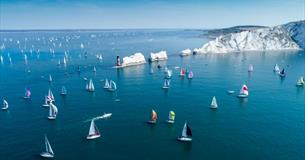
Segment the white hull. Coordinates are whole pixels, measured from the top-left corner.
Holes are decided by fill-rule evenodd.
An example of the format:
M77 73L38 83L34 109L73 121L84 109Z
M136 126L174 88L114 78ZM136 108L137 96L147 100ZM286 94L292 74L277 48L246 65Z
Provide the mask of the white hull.
M240 94L236 96L239 98L247 98L249 96L244 94Z
M305 85L302 83L297 83L296 86L299 87L303 87Z
M164 87L163 85L162 89L169 89L169 87Z
M109 92L113 92L117 90L114 89L108 89Z
M147 121L148 124L156 124L156 121L153 121L149 120L151 121Z
M211 105L210 108L213 109L217 109L218 107L219 106Z
M192 138L182 137L178 137L177 139L178 141L187 142L191 142L192 140Z
M7 110L9 108L0 108L3 110Z
M55 120L57 118L53 116L48 116L48 119L51 120Z
M95 139L100 137L100 135L88 135L87 138L89 140Z
M54 156L54 155L47 152L43 152L39 155L42 157L47 158L53 158Z
M30 99L30 97L25 97L27 96L23 97L25 99Z
M172 124L175 122L171 120L166 120L167 123Z
M232 94L236 92L235 91L229 90L227 92L228 94Z
M49 107L49 104L44 104L41 106L45 107Z

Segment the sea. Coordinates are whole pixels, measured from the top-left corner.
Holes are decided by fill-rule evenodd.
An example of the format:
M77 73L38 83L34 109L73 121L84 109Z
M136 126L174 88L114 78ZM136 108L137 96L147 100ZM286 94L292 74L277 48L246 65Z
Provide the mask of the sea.
M218 54L208 54L180 57L178 53L187 48L194 49L211 40L206 30L162 29L146 29L114 30L66 30L0 31L0 54L3 58L3 62L0 66L0 87L1 109L3 97L9 104L9 110L0 111L0 160L30 160L41 159L39 154L45 150L44 136L47 136L54 152L54 159L63 160L93 160L97 159L114 160L161 160L165 159L202 160L305 160L305 87L296 87L296 82L300 76L305 76L305 51L266 51ZM118 69L113 68L118 54L121 58L141 51L147 59L151 52L166 50L169 60L150 63ZM49 108L41 107L50 88L53 92L58 112L56 120L48 120ZM96 120L95 123L101 134L99 139L87 140L91 118L112 112L111 118ZM185 121L192 130L192 142L180 142L175 139L181 135ZM166 90L162 89L165 67L173 71L170 88ZM105 79L116 81L117 92L109 92L103 88ZM236 97L243 83L249 87L249 98L241 99ZM272 70L276 63L287 72L286 78L281 78ZM181 67L191 70L194 74L193 80L179 75ZM95 92L86 92L85 87L87 82L83 79L92 79L95 86ZM157 112L157 123L153 126L146 123L150 118L152 109ZM172 110L176 115L174 124L167 124L168 113ZM213 96L217 99L218 109L209 109ZM31 90L31 99L27 100L23 99L26 87ZM60 96L62 86L67 88L67 96ZM248 72L248 67L251 63L254 68L253 72ZM96 55L103 55L103 60L97 60ZM67 57L67 64L63 65L63 58ZM228 94L228 90L236 91L234 94ZM51 74L53 82L47 81ZM92 72L95 66L97 72Z

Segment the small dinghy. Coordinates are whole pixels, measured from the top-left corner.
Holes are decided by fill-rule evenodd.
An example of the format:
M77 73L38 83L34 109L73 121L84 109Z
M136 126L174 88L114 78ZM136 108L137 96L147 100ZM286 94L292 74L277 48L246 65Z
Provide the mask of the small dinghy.
M48 158L53 158L54 157L54 153L48 140L47 136L45 134L45 151L41 153L40 154L41 157Z
M25 95L23 98L26 99L30 99L31 95L31 92L29 88L26 88Z
M296 84L297 87L301 87L305 85L304 78L302 75L298 80Z
M248 97L249 93L248 91L248 87L244 84L241 89L239 95L236 96L240 98L244 98Z
M285 69L283 68L281 72L278 73L280 77L285 77L286 75Z
M41 106L45 107L49 107L49 101L48 96L45 96L45 102L44 100L45 103Z
M192 71L191 70L188 74L188 79L193 79L193 75L194 76Z
M108 80L108 79L105 80L104 89L109 89L110 88L110 84Z
M48 81L51 82L53 81L51 74L49 74L49 78Z
M86 84L86 90L89 92L94 92L95 90L95 89L92 79L91 80L90 78L89 83Z
M172 124L174 123L175 117L175 112L173 111L169 111L168 118L168 120L166 120L167 123Z
M170 80L169 79L165 79L164 82L163 87L161 88L165 89L169 89L170 87Z
M156 124L157 120L157 114L153 109L151 113L151 119L146 123L151 124Z
M217 109L218 107L217 100L216 102L216 98L217 97L213 96L212 101L210 107L212 109Z
M228 90L227 93L230 94L234 94L236 92L232 90Z
M91 122L89 132L87 136L87 139L90 140L98 138L101 136L99 131L96 125L95 124L94 119L92 119Z
M58 110L56 106L51 102L50 103L49 114L48 119L53 120L55 120L58 113Z
M248 68L248 72L253 72L254 68L252 64L250 64Z
M278 65L279 64L275 64L273 71L278 73L279 71L280 73L280 69Z
M187 123L186 121L185 123L182 131L182 135L176 139L179 141L186 142L191 142L192 140L192 133L190 128L188 124Z
M55 102L55 98L50 88L49 88L47 97L49 102Z
M8 102L4 99L3 100L3 107L0 109L5 110L7 110L9 106Z
M60 94L63 96L66 96L67 95L67 91L64 85L63 87L62 85L61 92Z
M109 86L108 91L113 92L117 90L117 86L115 82L111 80L110 81L110 88Z
M182 66L180 72L179 76L184 76L185 75L185 71L183 67Z

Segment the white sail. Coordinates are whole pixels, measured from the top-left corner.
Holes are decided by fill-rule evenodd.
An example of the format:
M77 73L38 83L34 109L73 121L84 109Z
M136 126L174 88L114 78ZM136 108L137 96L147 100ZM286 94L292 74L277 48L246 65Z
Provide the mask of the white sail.
M94 65L93 72L96 72L96 67Z
M47 81L52 82L52 77L50 73L49 76L49 80Z
M50 103L49 116L48 118L51 119L55 119L57 115L58 111L57 107L52 103Z
M246 85L243 85L240 91L240 94L247 95L248 96L249 95L248 88Z
M251 64L250 63L248 70L248 72L252 72L254 69L253 65Z
M52 89L49 89L48 94L48 96L47 96L50 102L55 101L55 98L51 90Z
M279 68L278 64L275 64L274 69L273 68L274 72L280 72L280 68Z
M187 122L185 122L182 132L182 136L181 134L182 137L187 137Z
M50 144L48 140L47 136L45 136L45 145L46 153L48 153L52 155L54 155L54 153Z
M90 79L89 82L88 87L88 91L92 91L92 93L95 89L92 79Z
M3 109L2 107L3 110L8 109L9 106L7 101L4 99L3 100Z
M109 90L111 91L115 91L117 88L116 83L115 82L111 80L110 82L110 86Z
M62 86L61 93L62 95L66 95L67 94L67 90L66 90L65 86Z
M217 97L213 96L211 104L211 108L217 108L218 106L216 99L216 98Z
M88 135L87 138L88 139L94 139L100 137L100 135L99 131L94 122L95 119L92 119L91 122Z
M110 85L108 79L105 80L104 88L106 89L110 88Z

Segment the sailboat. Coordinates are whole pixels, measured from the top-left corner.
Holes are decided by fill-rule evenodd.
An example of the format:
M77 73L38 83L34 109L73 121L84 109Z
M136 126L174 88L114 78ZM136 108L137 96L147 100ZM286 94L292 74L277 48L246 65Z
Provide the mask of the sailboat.
M93 72L96 72L96 67L94 65Z
M156 124L157 118L157 114L153 109L151 113L151 119L146 123L151 124Z
M108 80L108 79L105 80L104 89L109 89L110 88L110 84Z
M53 102L54 101L55 103L55 98L50 88L49 88L47 97L49 102Z
M57 64L58 66L61 65L61 61L59 59Z
M49 107L49 101L48 96L45 96L45 103L41 106L45 107Z
M236 96L240 98L244 98L248 97L249 93L248 91L248 87L244 84L241 89L239 95Z
M165 78L170 79L172 76L172 70L167 69Z
M50 101L50 106L48 119L52 120L56 119L57 113L58 115L58 110L56 106L51 102Z
M218 107L217 100L216 102L216 98L217 97L213 96L212 101L210 107L212 109L217 109Z
M95 89L92 79L90 79L88 84L87 82L86 89L89 93L90 92L94 92L95 90Z
M280 72L280 68L279 68L278 64L275 64L273 71L276 72Z
M92 119L91 122L89 132L87 138L89 140L99 138L101 136L99 131L96 125L95 124L94 119Z
M182 135L176 139L179 141L188 142L192 141L192 133L190 128L187 123L186 121L185 123L182 131Z
M45 151L40 154L41 157L48 158L53 158L54 157L54 153L48 140L47 136L45 134Z
M163 87L161 88L165 89L169 89L170 87L170 80L169 79L165 79L164 82Z
M252 72L254 69L253 65L251 63L248 68L248 72Z
M192 71L191 70L188 74L188 79L192 79L193 77L194 76Z
M117 87L115 82L111 80L110 81L110 88L109 86L108 91L112 91L112 92L117 90Z
M63 64L66 65L67 63L66 57L64 57L63 60Z
M0 63L3 64L3 57L4 56L0 55Z
M26 99L30 99L31 93L29 88L26 88L25 95L23 98Z
M7 110L9 106L7 101L4 99L3 100L3 107L0 109L5 110Z
M185 71L183 67L181 67L180 74L180 76L184 76L185 75Z
M298 80L296 84L296 86L299 86L300 87L305 85L304 78L302 75Z
M168 118L169 119L165 122L172 124L174 123L175 117L175 112L173 111L169 111Z
M279 76L281 77L285 77L286 75L284 67L280 73L279 71Z
M64 85L63 87L62 85L61 94L63 96L67 95L67 91Z
M48 81L51 82L52 82L52 78L51 74L49 74L49 78Z

